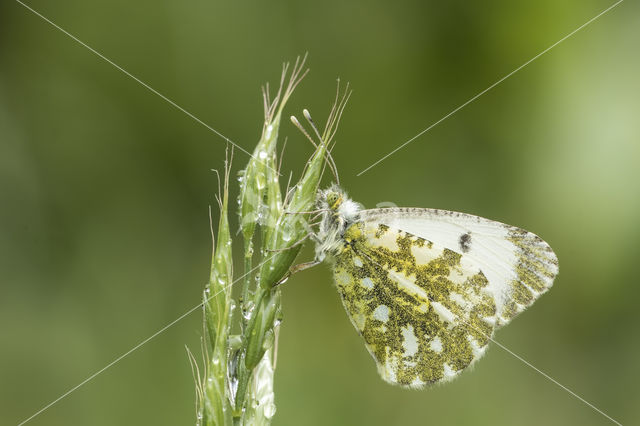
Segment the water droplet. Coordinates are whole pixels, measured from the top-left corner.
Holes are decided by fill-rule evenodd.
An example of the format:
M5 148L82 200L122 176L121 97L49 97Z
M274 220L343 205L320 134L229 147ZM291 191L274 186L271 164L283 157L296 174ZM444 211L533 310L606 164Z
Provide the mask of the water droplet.
M261 160L263 160L267 158L268 154L266 151L260 151L258 155Z
M281 238L284 242L288 242L292 240L294 236L295 230L293 224L289 223L285 223L282 228L280 236Z
M237 378L232 376L233 377L228 377L227 382L229 390L229 398L231 401L234 406L235 404L235 400L237 392L238 384L239 382Z
M238 361L239 351L231 351L227 365L227 378L226 382L228 387L229 398L231 405L235 405L235 401L237 392L238 384L238 379L236 375L236 372L239 360Z
M253 312L255 308L255 305L253 301L248 301L243 307L243 312L242 314L244 319L248 321L250 319Z
M274 403L270 402L265 405L263 409L264 413L264 416L268 419L272 419L276 412L276 407Z
M258 190L261 190L265 188L266 184L266 179L264 173L259 173L256 177L256 185Z

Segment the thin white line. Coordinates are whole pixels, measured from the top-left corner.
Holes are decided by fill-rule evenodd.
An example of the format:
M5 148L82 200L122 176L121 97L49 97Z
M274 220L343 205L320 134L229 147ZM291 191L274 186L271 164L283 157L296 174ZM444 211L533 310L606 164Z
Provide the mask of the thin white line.
M490 339L494 343L517 359L531 368L573 396L617 425L622 426L622 424L617 421L595 406L574 392L533 365L497 341L490 337L480 331L480 333L484 335Z
M360 176L419 137L433 128L475 100L519 71L523 68L543 55L597 19L624 1L625 0L620 0L606 9L576 29L529 60L482 91L431 125L420 132L416 135L399 146L357 174L357 176Z
M519 360L546 378L560 387L579 400L605 417L620 426L622 426L621 424L574 392L534 366L523 358L516 354L500 343L498 342L478 328L461 318L460 321L469 327L487 338ZM382 265L370 257L366 256L370 260L382 268Z
M191 118L217 135L241 151L254 158L254 156L243 148L197 117L193 114L147 84L117 64L73 35L50 20L20 0L15 0L15 1L69 37L123 73L137 82L141 85L167 102L171 105Z
M142 341L132 348L118 357L108 364L75 386L70 389L59 397L51 402L29 417L17 425L22 426L66 397L108 369L162 333L193 312L202 306L212 298L224 291L231 288L236 283L276 256L276 253L270 257L234 281L225 288L212 295L202 302L189 310L156 332Z
M577 399L614 423L620 426L622 426L621 424L591 403L586 400L547 374L542 371L526 360L481 330L468 322L463 320L462 322L494 343L514 357L541 375L564 390Z

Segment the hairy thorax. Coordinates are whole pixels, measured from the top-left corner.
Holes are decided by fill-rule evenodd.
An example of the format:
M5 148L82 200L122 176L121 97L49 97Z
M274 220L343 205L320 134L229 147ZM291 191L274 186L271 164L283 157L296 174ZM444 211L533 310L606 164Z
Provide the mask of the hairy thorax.
M341 251L345 243L344 234L348 227L357 221L359 217L359 213L362 208L361 205L348 198L344 191L335 185L321 192L318 201L318 208L323 211L317 237L318 241L316 247L316 260L323 261L327 255L334 256Z

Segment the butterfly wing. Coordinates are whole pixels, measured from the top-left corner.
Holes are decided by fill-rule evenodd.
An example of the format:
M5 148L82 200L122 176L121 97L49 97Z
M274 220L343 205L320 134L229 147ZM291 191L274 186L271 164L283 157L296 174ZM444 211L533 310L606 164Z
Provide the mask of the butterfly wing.
M376 361L379 372L386 381L408 387L418 387L451 379L484 353L497 321L495 300L488 288L489 282L478 266L459 253L403 231L372 221L362 221L351 225L344 234L344 248L335 255L334 277L345 308L353 324L363 337L368 350Z
M534 302L537 298L551 287L558 272L558 260L550 246L537 235L516 227L472 215L442 210L414 208L387 208L361 211L361 220L367 223L380 224L399 229L433 242L438 245L461 254L480 269L489 282L488 289L495 298L498 317L497 326L504 325Z

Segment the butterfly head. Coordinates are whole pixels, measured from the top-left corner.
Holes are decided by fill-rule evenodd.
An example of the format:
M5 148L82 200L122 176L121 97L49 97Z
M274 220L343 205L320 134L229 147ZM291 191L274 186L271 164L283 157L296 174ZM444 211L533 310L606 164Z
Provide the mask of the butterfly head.
M322 217L316 237L317 242L316 247L316 260L322 261L326 255L336 253L343 245L343 235L348 226L357 221L359 217L359 213L362 208L361 205L351 200L341 188L336 185L332 185L331 187L318 193L317 206L321 211Z
M344 190L336 185L333 185L326 190L320 191L318 199L318 206L321 210L325 210L329 215L340 219L345 222L352 222L357 219L358 213L362 207L348 197Z
M329 189L326 194L325 198L328 210L329 208L331 211L338 212L340 205L344 202L344 197L343 193Z

